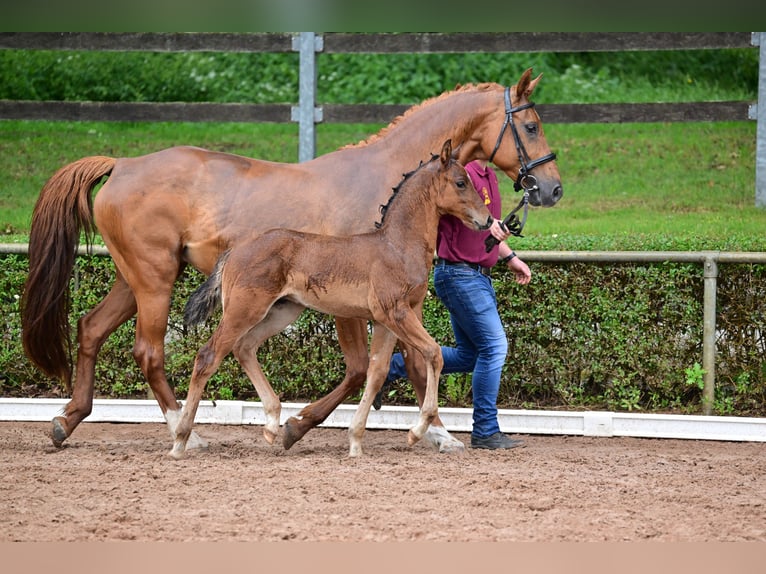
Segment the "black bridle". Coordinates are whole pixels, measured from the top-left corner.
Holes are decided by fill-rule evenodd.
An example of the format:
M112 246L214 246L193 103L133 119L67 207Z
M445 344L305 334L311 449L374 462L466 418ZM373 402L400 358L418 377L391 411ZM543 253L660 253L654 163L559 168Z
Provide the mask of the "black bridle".
M528 102L515 107L511 106L510 86L504 89L505 119L493 150L488 161L492 162L502 142L506 129L510 126L519 160L519 173L514 183L515 191L525 190L523 196L517 207L502 221L504 225L512 235L522 237L521 233L526 221L528 210L529 192L538 189L537 180L530 172L538 166L556 159L556 154L552 152L539 158L532 160L526 150L513 121L512 114L535 106L534 102ZM499 242L491 235L486 240L487 252ZM523 216L521 220L515 215L518 210L524 208Z

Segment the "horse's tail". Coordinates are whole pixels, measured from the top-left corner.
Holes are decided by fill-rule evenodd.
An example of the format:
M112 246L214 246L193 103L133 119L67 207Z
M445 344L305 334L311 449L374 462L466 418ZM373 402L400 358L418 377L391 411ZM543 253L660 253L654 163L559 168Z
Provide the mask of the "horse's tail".
M95 186L112 171L116 160L108 157L94 156L81 159L59 169L43 187L33 211L29 240L29 271L21 302L23 347L28 358L46 374L63 380L67 390L71 390L72 366L72 348L69 319L70 302L69 283L80 239L80 234L84 232L86 245L90 247L96 229L93 217L92 192Z
M220 307L221 301L221 289L223 268L230 251L226 251L219 258L213 271L207 279L190 297L185 307L184 316L184 323L187 327L197 325L203 323Z

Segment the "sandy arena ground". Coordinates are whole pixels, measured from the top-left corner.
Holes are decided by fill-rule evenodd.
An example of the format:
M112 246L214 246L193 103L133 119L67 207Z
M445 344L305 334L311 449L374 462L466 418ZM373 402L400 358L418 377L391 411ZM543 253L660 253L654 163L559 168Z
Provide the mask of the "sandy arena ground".
M525 436L526 447L503 452L467 449L463 455L441 455L421 444L407 448L405 431L366 431L364 458L349 460L347 435L344 429L314 429L289 451L264 443L258 426L197 425L198 432L211 443L207 451L195 451L179 462L166 456L172 442L165 425L82 423L61 450L53 447L46 435L49 423L0 422L0 541L52 542L57 541L422 541L766 541L766 443L543 436ZM468 443L467 434L455 433L456 437Z

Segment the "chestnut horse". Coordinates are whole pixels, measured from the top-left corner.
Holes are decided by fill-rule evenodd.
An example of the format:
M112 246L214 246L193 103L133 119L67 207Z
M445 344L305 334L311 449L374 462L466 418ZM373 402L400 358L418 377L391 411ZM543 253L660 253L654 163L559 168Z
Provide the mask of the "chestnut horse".
M540 120L529 99L541 77L533 79L529 68L511 88L494 84L466 85L415 106L370 139L299 164L274 163L190 147L175 147L136 158L85 157L61 168L43 187L33 213L29 250L29 273L22 300L22 337L26 354L41 370L71 386L72 373L68 285L81 232L88 243L97 229L111 254L116 270L114 286L102 301L78 321L77 356L72 395L61 416L53 418L51 439L59 447L92 409L96 356L107 337L119 326L137 314L134 354L173 434L181 410L164 370L164 343L173 285L187 264L209 275L221 253L252 233L276 227L343 235L367 232L377 208L413 161L451 138L462 164L477 158L489 159L517 183L533 169L536 183L529 196L530 205L553 206L563 194L558 168L545 138ZM345 379L330 393L285 422L284 447L288 448L362 386L367 368L367 324L364 320L337 318L337 335L346 364ZM464 448L462 443L447 433L437 415L425 438L442 451ZM408 371L420 402L426 386L417 353L407 353ZM254 356L235 353L246 374L253 371ZM107 175L108 179L92 199L93 190Z
M461 219L465 225L474 230L488 229L494 221L463 167L451 157L452 149L449 139L438 155L405 176L386 205L382 207L383 217L376 231L346 237L330 236L277 228L249 240L242 240L220 258L213 273L189 299L185 315L186 324L196 324L209 317L221 301L223 309L222 319L209 341L198 352L171 456L182 458L205 385L230 350L242 356L244 348L254 358L261 343L294 321L306 307L339 317L373 321L373 328L365 390L349 429L350 445L349 457L362 455L362 438L372 401L383 383L397 338L420 353L426 365L426 387L419 420L407 435L410 447L423 436L437 412L437 385L443 362L440 346L426 331L417 312L425 296L436 243L439 216L449 213ZM255 359L251 362L253 380L268 417L263 436L272 444L279 428L281 404Z

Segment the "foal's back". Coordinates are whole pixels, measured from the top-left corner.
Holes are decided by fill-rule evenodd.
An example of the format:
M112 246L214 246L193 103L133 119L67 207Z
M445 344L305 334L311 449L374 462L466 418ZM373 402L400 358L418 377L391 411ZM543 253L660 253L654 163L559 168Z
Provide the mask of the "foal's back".
M374 319L377 308L398 302L408 303L424 295L428 279L427 260L423 259L414 266L402 257L401 251L390 243L382 230L349 237L338 237L281 229L273 229L233 249L230 254L225 269L231 269L231 274L224 271L223 284L224 301L241 300L251 303L256 299L266 305L283 298L324 313L342 317Z

